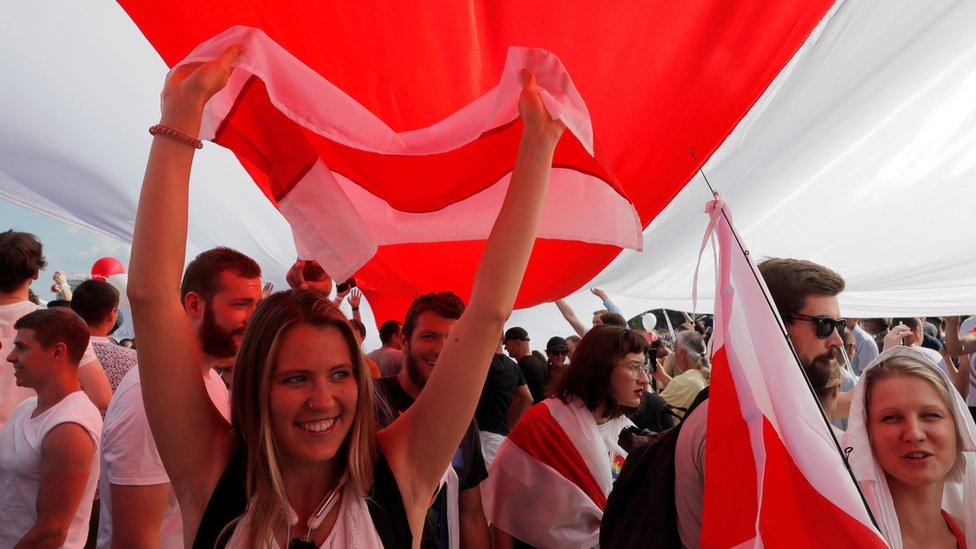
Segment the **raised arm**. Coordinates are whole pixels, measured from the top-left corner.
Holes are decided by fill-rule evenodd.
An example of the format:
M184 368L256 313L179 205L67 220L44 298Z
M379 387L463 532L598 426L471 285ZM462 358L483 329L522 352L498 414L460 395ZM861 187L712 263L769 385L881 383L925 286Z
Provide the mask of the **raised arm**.
M945 344L947 350L951 356L958 356L971 353L976 352L976 334L970 333L963 336L959 336L960 321L960 317L946 317Z
M523 70L524 83L519 108L524 126L510 186L492 230L476 273L470 302L440 354L433 372L416 402L387 429L379 433L380 446L390 464L407 505L412 527L416 530L418 511L421 518L474 413L500 333L511 311L526 268L538 228L547 191L554 149L565 127L550 118L536 90L534 76Z
M185 517L200 513L229 457L232 441L229 427L213 406L207 394L201 373L202 352L181 304L180 289L187 231L189 177L194 148L176 139L160 135L153 139L141 192L132 247L127 292L131 304L134 327L139 339L138 354L142 393L148 419L160 456L172 483ZM241 48L231 47L215 60L202 64L187 65L170 72L163 90L161 124L190 136L198 136L205 102L226 83ZM184 524L195 531L196 524Z
M599 288L591 288L591 292L601 300L605 308L611 313L622 314L620 309L609 297L606 292Z
M578 319L573 310L564 300L560 299L555 301L554 303L560 312L577 334L581 337L585 335L587 331L581 321Z
M41 445L41 474L36 503L37 521L19 541L16 548L28 548L61 547L67 537L74 515L83 498L90 471L92 460L97 459L94 443L84 428L77 424L68 422L56 426L45 436Z

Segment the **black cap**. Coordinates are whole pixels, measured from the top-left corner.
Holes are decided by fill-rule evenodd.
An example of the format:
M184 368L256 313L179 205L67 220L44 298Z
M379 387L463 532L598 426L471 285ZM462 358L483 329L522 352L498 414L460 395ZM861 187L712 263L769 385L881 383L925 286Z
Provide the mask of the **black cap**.
M518 327L514 327L507 330L504 335L504 341L515 340L529 341L530 339L527 332L524 328Z
M566 341L563 337L555 336L550 338L546 346L546 351L553 352L568 352L568 346Z

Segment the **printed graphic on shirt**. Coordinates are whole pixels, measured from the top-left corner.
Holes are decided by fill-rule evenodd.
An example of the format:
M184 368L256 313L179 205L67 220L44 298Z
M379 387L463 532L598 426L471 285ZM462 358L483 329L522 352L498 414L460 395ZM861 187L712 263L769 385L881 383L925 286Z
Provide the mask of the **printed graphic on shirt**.
M616 452L612 452L611 467L612 480L615 482L619 476L622 468L624 464L625 458L621 454Z

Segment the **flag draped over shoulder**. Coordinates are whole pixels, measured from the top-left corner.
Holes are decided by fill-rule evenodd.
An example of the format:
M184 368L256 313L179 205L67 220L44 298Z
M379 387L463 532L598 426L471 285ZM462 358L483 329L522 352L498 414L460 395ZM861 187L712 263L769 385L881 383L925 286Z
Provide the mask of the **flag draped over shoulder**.
M813 394L786 339L784 329L761 276L737 238L724 203L719 199L709 203L710 229L718 238L719 259L717 273L714 330L712 338L713 360L707 430L705 488L701 538L701 547L887 547L886 543L875 528Z
M501 445L489 469L489 477L481 487L486 517L500 529L531 545L539 547L592 547L598 545L600 524L613 481L613 467L619 467L617 461L627 456L615 455L612 460L591 413L581 402L574 400L567 404L556 398L550 398L530 408ZM611 419L611 431L617 432L632 424L625 416Z

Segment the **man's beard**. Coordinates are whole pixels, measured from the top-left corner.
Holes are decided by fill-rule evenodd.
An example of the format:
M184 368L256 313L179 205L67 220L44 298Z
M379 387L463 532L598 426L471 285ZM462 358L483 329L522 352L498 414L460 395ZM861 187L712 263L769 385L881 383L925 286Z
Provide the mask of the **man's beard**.
M826 353L821 354L816 356L811 360L809 364L803 364L803 368L811 368L820 363L828 364L837 362L837 352L835 347L831 347L831 351Z
M409 351L409 348L405 354L406 360L405 366L409 378L414 386L418 389L424 389L427 379L422 370L419 363Z
M234 336L244 334L244 329L242 328L228 332L223 330L216 322L214 317L213 308L208 304L204 310L203 321L198 331L198 337L204 352L210 356L218 358L225 358L234 357L238 351L238 346L234 339Z

